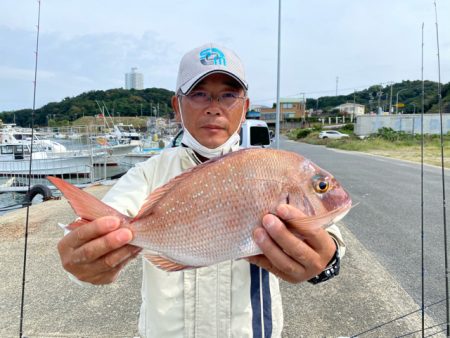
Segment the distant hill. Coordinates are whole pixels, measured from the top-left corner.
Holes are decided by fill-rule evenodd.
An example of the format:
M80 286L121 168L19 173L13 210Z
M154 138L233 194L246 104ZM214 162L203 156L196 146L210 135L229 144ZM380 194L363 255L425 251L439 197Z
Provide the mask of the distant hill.
M51 102L36 110L34 122L36 126L59 126L68 125L73 121L84 116L94 116L100 114L115 116L166 116L172 112L171 103L171 98L175 92L160 88L150 88L142 90L111 89L105 91L99 90L86 92L72 98L68 97L59 102ZM23 126L30 126L32 109L24 109L12 112L4 112L0 113L0 119L5 123L11 123L15 120L16 124Z
M329 112L335 107L346 102L355 102L366 106L366 112L376 111L379 102L386 112L389 110L391 90L391 86L374 85L367 89L346 95L330 96L321 97L317 99L307 99L307 108L317 108ZM398 92L398 102L406 105L401 110L405 113L414 113L414 108L416 113L421 112L422 98L422 81L417 80L415 81L404 81L392 84L392 105L396 105L397 95ZM424 81L424 88L425 98L424 111L427 113L435 113L438 111L437 82L428 81ZM450 83L441 86L443 108L443 112L450 113Z
M172 113L171 98L174 92L161 88L150 88L141 90L112 89L104 91L100 90L86 92L72 98L68 97L59 102L51 102L36 110L35 119L35 126L61 126L68 125L83 116L94 116L102 113L116 117L121 116L166 116ZM347 102L355 102L366 106L366 112L376 111L379 102L385 111L389 110L391 86L374 85L367 89L346 95L332 96L326 96L315 99L307 98L307 108L320 109L326 113L331 113L334 107ZM392 84L392 104L395 105L398 92L399 103L406 105L401 110L405 113L421 113L421 105L422 81L416 80ZM437 82L424 81L425 99L424 111L429 114L438 112ZM29 126L31 119L31 108L16 111L0 113L0 119L6 123L16 122L19 126ZM450 83L441 86L443 113L450 113Z

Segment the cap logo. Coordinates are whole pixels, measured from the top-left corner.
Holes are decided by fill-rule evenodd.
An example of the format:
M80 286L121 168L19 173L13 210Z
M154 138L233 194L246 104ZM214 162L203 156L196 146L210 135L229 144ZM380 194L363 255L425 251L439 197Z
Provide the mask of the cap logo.
M209 48L202 50L200 53L200 62L204 65L221 65L226 66L226 59L223 52L220 50L216 48Z

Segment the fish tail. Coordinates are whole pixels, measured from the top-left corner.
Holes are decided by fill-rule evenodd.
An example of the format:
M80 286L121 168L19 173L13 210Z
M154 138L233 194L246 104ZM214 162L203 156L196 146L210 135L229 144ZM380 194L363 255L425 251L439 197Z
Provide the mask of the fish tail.
M98 218L106 216L116 216L123 220L129 218L113 208L104 203L92 195L59 178L47 176L48 180L59 189L64 196L69 202L74 211L81 219L81 224L84 223L90 222Z

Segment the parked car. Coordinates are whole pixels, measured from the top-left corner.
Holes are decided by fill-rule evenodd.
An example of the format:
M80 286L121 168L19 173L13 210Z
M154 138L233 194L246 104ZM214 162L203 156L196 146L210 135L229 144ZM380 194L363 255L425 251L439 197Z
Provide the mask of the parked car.
M331 139L339 139L347 137L349 137L349 135L342 133L338 131L330 130L326 130L328 131L321 131L319 134L319 138L322 139L330 138Z

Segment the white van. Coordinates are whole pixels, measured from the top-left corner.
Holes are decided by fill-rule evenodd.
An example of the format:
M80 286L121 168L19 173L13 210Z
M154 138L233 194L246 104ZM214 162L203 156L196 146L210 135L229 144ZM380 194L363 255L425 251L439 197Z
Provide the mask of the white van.
M242 124L240 132L240 146L244 148L259 147L270 147L271 143L270 131L266 122L261 120L256 120L248 119Z

